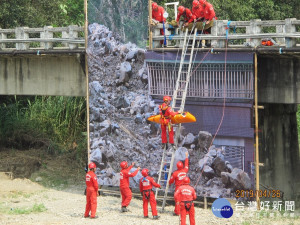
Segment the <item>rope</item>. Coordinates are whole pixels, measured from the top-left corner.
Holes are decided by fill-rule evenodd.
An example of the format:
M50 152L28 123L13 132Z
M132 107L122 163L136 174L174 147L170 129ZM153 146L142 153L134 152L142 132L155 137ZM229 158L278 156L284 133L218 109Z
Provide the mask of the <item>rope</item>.
M223 83L223 98L222 115L220 121L220 122L213 138L208 149L212 146L213 142L215 139L220 129L223 122L224 117L225 113L226 103L226 96L225 98L226 90L226 75L227 69L226 71L227 61L227 50L228 38L226 35L225 51L224 66ZM200 180L204 170L204 167L206 163L208 158L207 158L203 165L203 167L201 171L200 175L196 182L194 186L195 189L197 185ZM230 22L228 25L229 26Z

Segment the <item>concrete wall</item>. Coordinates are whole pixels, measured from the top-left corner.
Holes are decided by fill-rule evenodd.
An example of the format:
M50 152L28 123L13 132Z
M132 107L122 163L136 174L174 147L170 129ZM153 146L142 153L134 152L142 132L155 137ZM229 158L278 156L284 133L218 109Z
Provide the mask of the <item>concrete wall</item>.
M297 110L297 105L277 104L264 104L265 109L259 111L259 128L260 130L259 161L265 164L263 167L260 167L260 182L274 189L284 191L285 200L296 201L296 204L300 205L299 200L297 203L296 199L300 197L299 187L300 183L300 164L296 114Z
M258 99L260 103L269 103L300 104L300 55L293 54L293 55L277 55L259 55L258 60Z
M83 68L81 65L79 55L42 55L38 56L33 55L19 56L10 56L0 56L0 95L34 95L79 96L86 96L86 79Z

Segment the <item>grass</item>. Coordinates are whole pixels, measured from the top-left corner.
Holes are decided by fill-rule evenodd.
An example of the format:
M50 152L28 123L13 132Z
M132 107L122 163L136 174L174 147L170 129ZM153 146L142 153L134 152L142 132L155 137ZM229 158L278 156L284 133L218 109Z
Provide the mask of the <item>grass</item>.
M21 198L19 197L28 198L30 197L34 194L32 193L25 193L21 191L15 191L10 193L6 196L9 198Z
M78 160L85 158L86 144L87 139L86 134L86 103L85 98L80 97L46 96L9 96L5 97L0 97L0 145L9 148L23 149L34 148L43 149L48 153L55 155L71 151L76 151Z
M3 206L3 204L0 204L0 213L2 213L14 215L29 214L34 213L38 213L46 211L48 209L43 205L45 204L36 204L36 203L31 207L26 207L8 208Z

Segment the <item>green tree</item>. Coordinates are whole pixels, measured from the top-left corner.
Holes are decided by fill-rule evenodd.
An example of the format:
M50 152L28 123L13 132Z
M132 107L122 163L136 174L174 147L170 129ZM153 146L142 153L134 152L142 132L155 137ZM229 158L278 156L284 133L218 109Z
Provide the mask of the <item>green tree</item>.
M20 26L36 27L51 26L66 26L71 24L84 25L84 0L20 0L1 0L0 15L0 28L14 28Z

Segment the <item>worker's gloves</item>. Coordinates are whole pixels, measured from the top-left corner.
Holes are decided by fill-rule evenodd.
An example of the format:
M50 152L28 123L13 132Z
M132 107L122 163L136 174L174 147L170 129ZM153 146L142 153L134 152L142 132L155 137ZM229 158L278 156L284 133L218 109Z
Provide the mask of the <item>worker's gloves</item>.
M156 25L160 22L154 19L152 19L153 26L154 25Z

